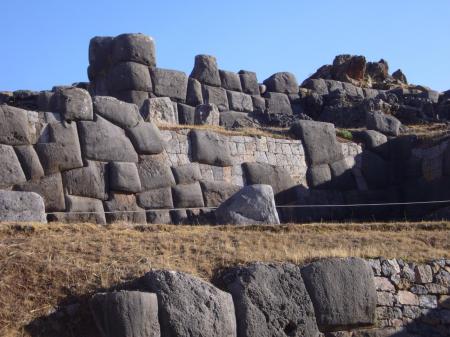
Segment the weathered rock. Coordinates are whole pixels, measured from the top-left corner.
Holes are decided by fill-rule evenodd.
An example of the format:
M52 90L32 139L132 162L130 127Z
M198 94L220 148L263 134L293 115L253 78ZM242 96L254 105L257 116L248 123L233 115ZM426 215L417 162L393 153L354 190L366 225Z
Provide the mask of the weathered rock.
M149 291L156 293L158 298L159 315L159 319L161 326L161 335L174 337L197 336L236 337L236 322L233 303L231 295L220 290L198 278L180 272L159 270L154 270L145 275L142 282L144 288Z
M99 116L97 116L97 120L92 122L85 121L79 122L80 139L84 156L88 159L103 161L113 161L136 162L138 161L138 156L131 142L125 134L124 130L118 127Z
M102 201L97 199L75 196L67 195L65 196L66 210L69 213L58 213L52 216L52 219L56 221L70 223L95 223L104 225L106 224L106 220Z
M230 109L235 111L248 112L252 112L253 110L253 104L251 96L247 94L239 92L233 91L227 91L229 106Z
M87 161L87 166L63 172L63 182L68 194L104 200L108 199L107 187L106 183L108 179L106 169L106 165L103 163L91 161Z
M159 122L174 124L178 124L178 117L174 108L172 101L167 97L159 97L157 98L150 98L144 102L141 112L144 117L146 121Z
M63 118L67 121L92 120L93 118L93 105L91 97L88 91L75 87L66 88L57 90L53 96L54 106L57 111L62 114Z
M226 166L232 166L232 160L230 155L228 142L226 138L218 134L212 132L199 130L191 130L190 136L192 147L192 155L193 161L206 164L225 167Z
M164 187L150 190L137 194L137 202L139 206L145 209L157 209L161 208L168 209L173 208L172 192L170 187Z
M240 70L238 73L241 81L242 91L245 93L252 95L258 95L260 94L259 89L259 85L257 79L256 73L250 71Z
M29 113L25 110L5 105L0 105L0 143L8 145L24 145L33 144L36 140L36 130L32 119Z
M28 145L23 145L21 146L17 146L14 148L17 156L21 164L22 168L27 180L34 179L32 180L38 179L44 176L44 170L41 164L38 156L36 152L33 147L34 146Z
M92 80L99 75L104 75L109 67L111 62L110 58L111 54L111 49L113 38L111 37L96 36L91 39L89 45L89 67L88 71L89 79Z
M339 55L335 57L333 63L333 67L331 72L333 79L344 82L358 81L362 81L364 78L366 70L366 60L364 56L343 55Z
M140 180L137 168L135 163L117 162L111 162L109 165L109 185L111 190L135 193L140 192L142 187L141 186Z
M235 268L227 272L223 277L226 288L233 296L237 320L237 336L248 337L252 336L267 337L307 336L316 337L319 333L312 303L307 292L301 275L300 268L291 264L272 264L254 263L248 266Z
M401 123L398 119L393 116L384 114L381 112L368 112L366 120L367 128L370 130L375 130L387 135L392 136L398 136L400 133L400 129Z
M295 94L299 92L299 87L297 81L295 77L292 73L286 72L280 72L274 74L263 82L267 87L268 92L275 92L287 94Z
M111 212L106 214L106 218L108 223L118 222L135 223L142 224L146 223L146 213L142 208L138 207L136 203L136 199L134 195L130 194L111 193L110 199L104 202L104 206L105 212Z
M335 129L333 124L305 120L301 120L293 124L291 130L297 137L302 140L307 159L310 165L317 165L335 162L343 158L342 150L340 144L337 142Z
M0 190L0 221L24 221L47 222L46 218L44 202L42 198L39 194L31 192L24 192Z
M373 276L371 269L364 260L357 258L346 258L344 259L332 258L311 263L301 270L306 287L313 303L319 328L322 331L336 331L357 327L371 325L375 322L375 310L377 298Z
M142 120L142 116L140 115L139 108L134 104L121 101L113 97L103 96L95 96L93 99L94 112L100 115L111 122L122 128L131 128L137 126L140 121Z
M214 86L221 86L221 81L218 69L217 62L216 58L214 56L204 55L197 55L195 58L195 62L194 67L190 76L191 77L196 79L200 82L206 84Z
M408 84L407 78L406 78L405 74L400 70L402 69L399 69L392 73L392 77L403 83Z
M125 62L130 61L140 63L147 66L154 67L156 66L155 49L154 42L151 37L141 34L122 34L115 37L112 42L111 51L112 55L111 56L113 63Z
M269 92L264 96L267 98L266 105L266 109L268 114L270 115L274 115L278 114L283 115L292 115L293 112L292 109L288 96L284 94L280 93Z
M164 187L167 187L175 185L175 180L169 165L166 159L160 155L155 155L153 156L142 156L140 161L137 165L143 191Z
M216 181L200 181L201 186L203 194L203 198L205 202L205 207L217 207L226 200L239 191L242 187L238 185L232 184L226 182Z
M201 178L201 174L198 163L189 163L191 164L187 164L172 168L173 174L178 185L179 184L188 184L196 182L200 180Z
M95 294L90 301L90 308L98 328L103 337L160 337L160 328L158 320L158 302L155 294L135 291L119 291L121 292L101 293Z
M254 224L280 224L276 207L272 187L269 185L249 185L244 187L220 205L220 207L215 211L217 223L222 224L247 225Z
M140 91L147 92L152 91L152 84L149 70L147 66L138 63L132 62L124 62L114 65L109 71L107 78L107 84L109 92L116 93L126 91Z
M239 74L237 74L233 72L223 70L219 70L219 74L221 79L221 87L222 87L228 90L238 91L242 91L242 88L240 79Z
M188 83L188 78L184 72L173 70L156 68L152 70L151 74L153 82L153 91L155 95L164 97L168 97L182 101L186 100L187 89Z
M285 168L278 166L271 165L262 163L253 163L245 162L242 166L245 173L246 179L247 184L251 185L258 184L263 184L271 186L275 194L293 187L295 183L289 173Z
M306 81L302 83L302 87L310 89L317 92L320 95L326 95L329 93L328 84L324 79L311 79L311 78L306 80ZM336 87L335 83L337 83L341 84L342 83L335 81L331 81L333 82L329 84L333 90L329 90L332 91L336 89ZM340 85L341 90L342 89L342 85Z
M219 87L215 87L206 85L202 85L202 90L204 103L207 104L214 104L218 107L219 111L225 111L229 110L229 106L228 102L227 93L225 89Z
M195 123L195 108L189 105L183 104L178 104L177 107L179 124L190 125L194 125Z
M309 187L318 188L326 188L330 185L331 177L332 179L330 167L328 164L321 164L319 165L314 165L309 167L307 171L307 176L306 174L308 185Z
M220 121L220 113L216 105L214 104L200 104L195 108L194 115L194 124L197 125L219 125Z
M145 122L141 121L137 126L126 130L126 132L134 146L134 147L139 154L158 154L164 151L164 143L162 137L158 128L154 123L150 122Z
M200 104L203 104L203 100L202 87L201 83L195 79L190 77L188 80L186 103L190 105L195 107Z
M0 188L12 187L12 185L24 183L27 180L18 158L12 146L0 144Z
M177 185L172 187L172 194L175 208L189 208L204 207L204 202L201 188L199 182L194 183Z

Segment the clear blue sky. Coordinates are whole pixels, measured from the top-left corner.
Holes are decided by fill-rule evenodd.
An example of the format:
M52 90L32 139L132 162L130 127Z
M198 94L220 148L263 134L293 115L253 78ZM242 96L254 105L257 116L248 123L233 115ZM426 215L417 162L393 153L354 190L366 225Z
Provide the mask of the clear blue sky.
M345 53L365 55L368 60L387 59L391 72L401 67L411 83L426 85L441 91L450 89L450 0L380 0L376 1L350 0L240 0L189 0L127 0L84 0L70 1L30 0L25 1L2 1L1 8L0 90L32 89L37 90L48 89L55 85L87 80L86 70L89 39L96 35L116 35L126 32L140 32L153 36L156 42L157 62L158 67L182 70L190 74L196 54L211 54L217 57L220 68L233 71L244 69L256 71L260 82L277 71L292 71L300 82L322 65L331 63L335 55Z

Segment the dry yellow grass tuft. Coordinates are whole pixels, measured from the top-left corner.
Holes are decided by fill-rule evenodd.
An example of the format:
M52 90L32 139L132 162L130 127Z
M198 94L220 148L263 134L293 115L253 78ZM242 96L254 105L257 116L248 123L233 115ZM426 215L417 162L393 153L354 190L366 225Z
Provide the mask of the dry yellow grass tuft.
M39 317L46 315L61 303L82 302L90 293L117 285L142 275L153 268L175 269L210 279L216 270L253 261L288 261L299 264L322 257L345 256L373 257L380 256L402 258L413 261L421 261L442 257L450 258L450 223L336 224L323 224L235 227L150 225L146 226L115 225L106 227L86 224L70 225L52 223L48 225L33 224L29 225L0 224L0 336L29 336L30 332L25 327ZM67 328L58 336L89 336L87 332L78 332L76 323L73 331Z

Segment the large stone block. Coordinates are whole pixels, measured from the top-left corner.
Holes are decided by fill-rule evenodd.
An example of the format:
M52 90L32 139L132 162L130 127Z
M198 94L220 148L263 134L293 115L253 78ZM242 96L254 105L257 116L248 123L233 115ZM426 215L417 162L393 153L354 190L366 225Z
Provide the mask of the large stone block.
M141 159L137 165L143 191L164 187L167 187L175 185L175 180L171 171L170 166L166 158L161 155L156 155L152 156L142 156Z
M145 209L168 209L173 208L172 191L170 187L164 187L160 188L154 189L137 194L137 202L139 206Z
M158 302L155 294L135 291L119 291L121 292L101 293L95 294L90 301L90 308L98 328L103 337L160 337L160 328L158 320Z
M238 185L220 181L202 181L200 182L206 207L217 207L226 200L239 191L242 187Z
M92 120L93 118L93 105L91 97L88 91L80 88L73 87L57 89L52 100L54 101L53 105L57 112L61 113L64 119L67 121Z
M0 105L0 143L8 145L26 145L35 143L36 139L36 130L33 119L31 117L30 113L25 110L6 105Z
M63 180L65 188L68 194L104 200L108 200L107 186L108 176L107 178L106 164L92 161L87 161L87 166L63 172Z
M310 165L316 165L332 163L343 158L342 148L337 141L335 129L333 124L305 120L301 120L293 124L291 130L298 138L302 140L307 159Z
M190 76L190 77L194 78L200 82L206 84L214 86L221 86L221 81L218 69L217 62L216 58L214 56L204 55L197 55L195 58L195 62L194 67Z
M385 114L381 112L369 112L366 116L366 121L367 129L372 130L378 131L384 134L391 136L398 136L400 133L400 129L401 123L398 119L393 116Z
M178 124L178 117L173 104L169 97L159 97L157 98L151 98L145 101L143 107L141 108L141 112L144 117L146 121L174 124Z
M220 113L216 105L214 104L200 104L195 108L194 115L194 124L197 125L214 125L218 126L220 123Z
M311 300L306 289L301 275L300 268L291 264L275 264L253 263L252 265L235 268L224 274L223 279L227 290L232 294L236 312L238 336L247 337L273 337L302 336L317 337L319 333Z
M131 61L143 64L147 66L154 67L156 66L155 49L153 38L150 37L143 34L122 34L115 37L112 42L111 51L111 58L113 63Z
M265 95L266 99L267 97L266 104L266 110L269 115L292 115L293 113L291 105L288 97L286 94L270 92Z
M280 72L274 74L263 82L267 87L268 92L275 92L287 94L295 94L299 92L299 88L298 83L295 77L292 73L286 72Z
M147 66L138 63L132 62L124 62L114 65L109 71L107 78L107 84L109 92L114 93L125 91L140 91L147 92L152 91L152 84L149 70Z
M252 95L258 95L260 94L258 81L257 82L257 77L255 72L240 70L238 73L241 81L242 91L245 93Z
M113 97L103 96L95 96L93 99L94 112L100 115L111 122L122 128L131 128L137 126L139 122L143 120L142 116L140 114L139 109L136 104L128 103L119 100Z
M328 95L329 91L328 87L331 87L330 92L339 88L342 89L342 86L340 82L334 81L327 81L323 79L311 79L311 78L306 80L306 81L302 83L302 87L310 89L317 92L320 95Z
M252 97L249 95L244 93L233 91L227 91L228 100L230 109L235 111L248 112L252 112L253 110L253 106Z
M135 196L131 194L111 193L111 198L104 202L104 209L106 213L106 218L108 223L120 222L131 223L146 224L146 215L145 211L141 208L137 206Z
M201 188L199 182L194 183L177 185L172 187L172 194L175 208L189 208L204 207L204 202Z
M314 262L302 268L301 272L307 289L313 303L319 328L322 332L345 330L375 324L375 310L377 298L373 274L371 268L364 260L357 258L347 258L343 259L333 258Z
M12 187L12 185L24 183L27 180L18 158L12 146L0 144L0 188Z
M184 102L186 98L188 82L188 78L185 73L180 71L155 68L151 72L153 83L153 90L154 94L158 96L169 97Z
M85 158L100 161L114 161L137 162L138 158L137 154L129 138L125 134L124 130L101 117L97 115L97 120L92 122L88 121L79 122L80 139Z
M203 99L202 86L200 82L195 79L190 77L188 80L186 103L190 105L195 107L200 104L203 104Z
M162 138L161 134L158 128L154 123L150 122L144 122L142 121L136 126L127 130L126 132L134 146L136 150L139 154L158 154L164 151L164 142Z
M289 173L285 168L279 166L275 166L263 163L251 163L247 162L242 165L246 178L246 183L250 185L257 184L263 184L271 186L275 194L293 187L295 183Z
M0 221L21 221L46 222L45 208L43 199L39 194L31 192L5 191L0 189Z
M122 91L114 94L113 96L117 98L122 101L129 103L136 104L140 110L142 108L145 102L149 97L149 93L147 91L131 90L125 90L127 91Z
M178 118L179 124L190 125L196 124L195 123L195 108L189 105L183 104L178 104L177 106L178 114Z
M118 191L134 193L140 192L142 188L137 168L135 163L117 162L111 162L109 165L109 186L111 190Z
M242 88L240 79L239 74L232 72L223 70L219 70L219 74L221 79L221 87L222 87L228 90L238 91L242 91Z
M143 277L142 282L144 289L156 293L158 298L159 314L159 319L161 326L161 335L175 337L198 336L236 337L236 321L233 302L231 295L218 289L210 284L200 279L180 272L159 270L155 270L150 272Z
M41 164L38 156L33 146L29 145L22 145L14 147L17 157L21 164L22 168L27 180L33 179L38 179L44 176L44 170Z
M172 168L173 174L178 185L179 184L188 184L196 182L200 180L201 180L201 174L199 166L197 163L189 163L191 164L187 164Z
M250 185L244 187L239 191L224 202L220 206L215 212L217 223L222 224L247 225L264 224L280 224L274 198L273 191L271 185Z
M91 39L89 45L89 51L88 55L89 61L89 65L88 72L89 80L93 80L99 75L104 75L109 67L111 62L111 49L113 38L111 37L96 36Z
M391 180L391 172L390 168L389 163L382 158L376 154L370 151L364 151L361 155L360 162L361 160L361 170L364 177L370 189L379 189L387 186Z
M200 163L224 167L227 166L232 166L232 160L227 139L219 134L207 131L197 130L192 130L190 136L192 147L192 160Z
M95 223L99 224L104 225L106 224L106 220L102 201L97 199L76 196L67 195L65 196L66 208L67 213L58 213L52 216L52 220L69 223Z
M306 178L307 178L308 186L314 188L325 188L329 187L332 177L330 167L328 164L322 164L320 165L314 165L309 167L307 171Z
M248 127L253 128L257 128L259 125L259 121L250 114L245 112L231 111L224 111L220 113L220 125L226 128L244 128Z
M229 110L229 106L228 102L227 93L225 89L219 87L215 87L206 85L202 85L202 90L204 103L207 104L214 104L218 107L219 111L225 111Z

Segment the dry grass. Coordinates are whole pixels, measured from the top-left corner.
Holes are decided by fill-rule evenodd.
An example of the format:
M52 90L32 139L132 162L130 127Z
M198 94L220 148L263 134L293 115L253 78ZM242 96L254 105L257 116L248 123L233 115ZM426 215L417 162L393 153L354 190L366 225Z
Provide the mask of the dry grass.
M289 261L299 264L318 258L332 256L397 257L415 261L420 261L441 257L450 258L450 223L397 224L321 224L256 227L170 226L166 225L136 226L117 225L106 227L86 224L74 225L53 224L47 225L24 225L0 224L0 336L29 336L25 326L37 318L46 315L61 303L82 302L92 292L110 287L138 277L153 268L166 268L187 272L209 280L216 270L229 266L254 261ZM78 331L80 324L74 324L76 333L66 327L59 336L88 336L89 333ZM33 336L48 335L34 333Z

